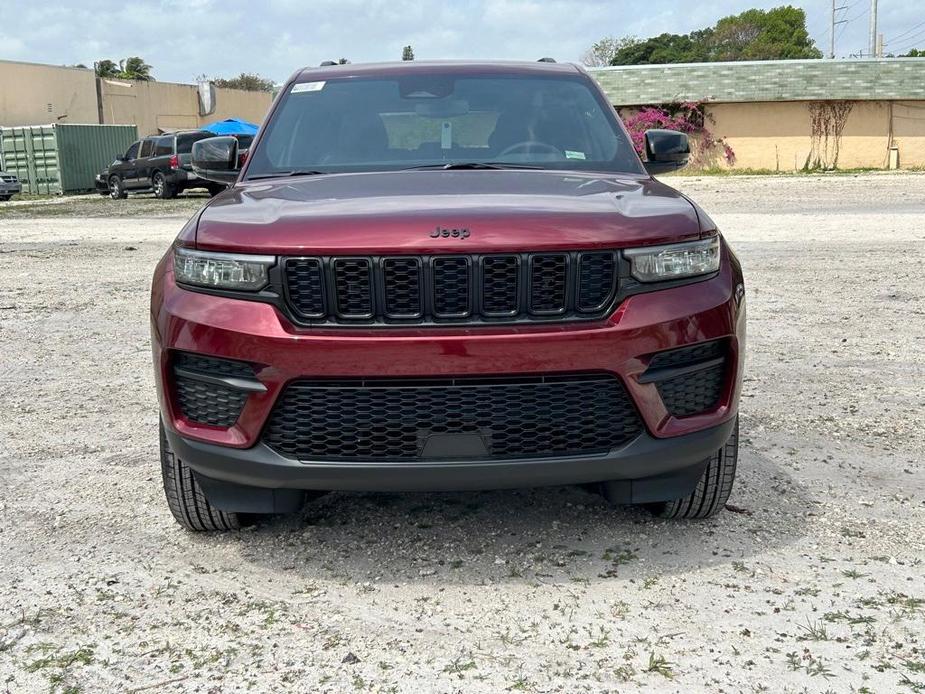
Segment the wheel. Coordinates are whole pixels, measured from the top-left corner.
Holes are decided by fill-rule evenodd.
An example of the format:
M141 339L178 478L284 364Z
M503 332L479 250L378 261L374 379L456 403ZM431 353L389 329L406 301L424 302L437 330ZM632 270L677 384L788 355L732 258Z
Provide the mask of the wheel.
M112 199L126 199L127 194L123 186L122 179L118 176L114 175L109 178L109 194Z
M208 186L207 190L210 196L213 197L224 191L227 187L223 185L217 185L213 184Z
M160 449L163 485L169 508L178 523L191 531L225 531L239 529L243 524L241 514L220 511L211 505L202 491L193 475L192 470L177 457L172 450L166 437L162 421L159 426Z
M0 195L0 202L10 201L8 200L10 200L12 196L10 195Z
M732 433L724 446L711 456L704 473L693 492L683 498L667 502L647 505L650 511L657 516L670 519L698 519L707 518L724 508L733 487L737 464L739 423L737 418Z
M170 199L175 197L177 193L176 189L167 181L163 173L158 171L152 177L152 186L155 197L161 199Z

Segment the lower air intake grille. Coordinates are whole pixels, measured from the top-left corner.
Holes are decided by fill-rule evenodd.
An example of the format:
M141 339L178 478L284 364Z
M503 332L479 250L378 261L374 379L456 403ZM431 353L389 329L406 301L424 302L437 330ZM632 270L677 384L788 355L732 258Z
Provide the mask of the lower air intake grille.
M647 370L640 381L654 382L667 411L673 416L679 417L693 415L713 409L719 404L727 371L728 344L726 340L716 340L657 353L651 359Z
M724 380L725 370L725 364L712 367L658 383L658 391L669 413L674 416L686 416L706 411L713 408L718 404Z
M474 440L479 453L465 456L480 459L528 458L602 453L631 441L642 432L642 423L622 384L611 375L585 375L407 380L298 381L290 384L277 401L263 436L265 443L283 456L303 460L403 461L427 460L441 441L453 443L453 435L464 435L469 444Z
M248 395L246 391L228 387L209 381L209 377L227 377L241 379L255 379L254 369L247 363L177 351L173 356L174 384L177 405L185 418L194 423L223 427L230 427L236 422L245 403Z
M176 377L177 400L184 417L193 422L222 427L230 427L236 422L247 397L246 392L184 377Z

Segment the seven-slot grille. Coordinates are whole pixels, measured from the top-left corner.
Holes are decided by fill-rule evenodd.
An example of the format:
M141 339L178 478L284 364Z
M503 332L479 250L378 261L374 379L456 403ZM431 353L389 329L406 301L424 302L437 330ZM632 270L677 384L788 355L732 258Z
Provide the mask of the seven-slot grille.
M283 260L287 304L298 321L313 324L390 324L435 322L464 323L538 321L560 318L575 320L601 318L611 306L617 290L617 257L614 251L590 251L473 255L329 257L290 257Z
M277 400L262 436L266 444L285 457L301 460L409 461L429 459L441 436L450 439L440 457L455 456L453 436L472 437L479 442L479 453L467 453L464 457L491 459L600 454L628 443L643 431L641 420L622 383L610 374L576 374L567 375L400 379L300 380L290 383Z

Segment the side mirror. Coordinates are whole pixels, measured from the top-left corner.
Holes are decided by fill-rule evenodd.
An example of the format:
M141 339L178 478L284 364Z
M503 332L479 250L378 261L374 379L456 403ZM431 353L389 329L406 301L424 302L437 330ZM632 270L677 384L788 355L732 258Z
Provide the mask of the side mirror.
M671 130L656 129L646 131L644 135L645 139L646 159L644 163L646 169L651 175L679 170L688 164L690 157L690 147L689 140L686 134Z
M199 140L192 145L191 162L194 173L204 179L224 184L232 184L236 181L239 172L237 148L238 144L236 138L229 136L220 136Z

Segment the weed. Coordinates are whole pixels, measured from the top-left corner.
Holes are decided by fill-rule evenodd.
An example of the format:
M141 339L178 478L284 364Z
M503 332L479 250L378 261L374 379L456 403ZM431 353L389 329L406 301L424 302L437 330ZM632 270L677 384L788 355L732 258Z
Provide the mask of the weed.
M807 617L807 625L797 625L807 633L802 640L823 641L828 641L828 635L824 625L819 622L811 621Z
M673 664L668 661L664 656L657 655L653 652L650 652L648 665L644 672L654 672L659 674L668 679L672 679L674 675L672 668Z

